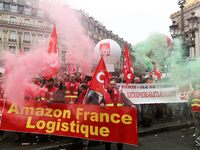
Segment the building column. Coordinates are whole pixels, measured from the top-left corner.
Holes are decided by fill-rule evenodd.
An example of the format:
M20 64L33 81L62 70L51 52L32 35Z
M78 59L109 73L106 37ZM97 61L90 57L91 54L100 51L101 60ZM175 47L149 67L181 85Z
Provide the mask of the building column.
M194 59L195 57L195 49L196 48L193 47L189 48L189 55L191 59Z
M200 34L199 36L200 32L197 31L195 34L195 43L194 54L195 56L194 57L196 58L200 56L200 44L199 46L200 40Z
M8 33L8 29L3 29L2 42L2 50L5 51L7 46L6 43L7 45L9 37Z
M18 31L18 40L19 40L18 45L18 49L19 51L22 47L22 31Z
M31 49L35 49L36 43L36 32L32 32L32 38L31 45Z

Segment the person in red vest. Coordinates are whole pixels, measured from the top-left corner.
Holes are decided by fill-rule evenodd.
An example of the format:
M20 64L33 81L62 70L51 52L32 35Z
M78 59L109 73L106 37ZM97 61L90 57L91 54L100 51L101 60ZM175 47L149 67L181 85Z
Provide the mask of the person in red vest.
M193 117L195 125L195 145L198 147L200 147L200 83L199 81L195 81L195 83L193 83L193 87L194 89L190 96L189 100L189 104L191 107Z
M67 104L74 104L78 97L78 93L79 83L75 81L75 76L72 74L70 77L70 81L66 82L65 85L66 89L65 94L65 99Z
M76 100L76 104L82 104L85 102L83 102L87 92L88 88L87 84L83 83L82 83L79 88L79 92L77 102Z
M51 78L50 79L46 81L45 88L45 93L41 98L41 100L48 102L53 102L54 100L54 95L56 92L58 88L54 86L54 80L55 79Z
M103 104L105 104L105 106L130 106L135 107L131 101L126 97L124 93L121 92L119 88L118 88L115 80L111 80L110 83L110 84L107 90L110 95L111 101L108 101L104 100Z
M125 106L130 106L136 108L130 100L126 97L124 93L121 92L119 88L118 88L115 80L111 80L108 89L107 89L110 94L110 96L111 100L109 100L103 99L103 100L100 105L103 106L118 106L116 107ZM111 150L111 144L110 142L106 142L105 145L105 150ZM123 146L123 144L121 143L117 143L117 150L122 150Z

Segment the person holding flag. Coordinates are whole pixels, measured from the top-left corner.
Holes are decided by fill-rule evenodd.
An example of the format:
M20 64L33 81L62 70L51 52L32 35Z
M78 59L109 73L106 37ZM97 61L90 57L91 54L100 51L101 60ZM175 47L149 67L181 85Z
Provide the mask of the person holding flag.
M104 62L103 57L101 57L100 61L91 80L89 88L102 94L103 96L103 97L100 102L100 104L102 107L109 106L132 106L135 110L136 108L131 101L130 101L126 98L125 94L122 93L117 86L115 80L111 80L110 82L109 75L109 74L106 68L106 66ZM106 142L105 146L105 150L110 150L111 148L111 144L110 142ZM119 143L117 143L118 150L122 150L123 144Z
M104 100L103 105L104 107L104 105L108 107L112 107L115 106L113 107L129 106L135 109L137 109L135 105L133 105L133 103L126 97L124 93L121 92L117 86L117 82L115 80L111 80L107 90L109 94L110 98L109 100L107 99L102 99ZM106 142L105 145L105 150L111 150L111 144L110 142ZM117 143L117 150L122 150L123 146L123 144L121 143Z

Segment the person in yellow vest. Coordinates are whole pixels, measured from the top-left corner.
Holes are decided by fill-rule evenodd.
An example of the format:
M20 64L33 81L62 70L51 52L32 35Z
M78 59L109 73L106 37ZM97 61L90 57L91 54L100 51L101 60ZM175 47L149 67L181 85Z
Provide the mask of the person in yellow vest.
M133 104L125 95L125 94L121 92L119 88L118 88L115 80L111 80L108 89L107 89L110 94L110 96L111 100L108 101L104 99L103 100L100 105L104 107L105 106L114 106L118 107L125 106L130 106L136 108L135 104L134 106ZM105 145L105 150L111 150L111 144L110 142L106 142ZM123 148L123 144L121 143L117 143L117 150L122 150Z
M189 104L191 107L192 112L195 125L195 145L198 147L200 147L200 82L195 82L193 86L194 89L191 94L189 100Z

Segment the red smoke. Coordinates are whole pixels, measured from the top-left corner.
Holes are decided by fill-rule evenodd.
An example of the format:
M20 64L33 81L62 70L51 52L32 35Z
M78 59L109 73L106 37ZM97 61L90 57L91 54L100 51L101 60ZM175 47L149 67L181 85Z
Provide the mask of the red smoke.
M67 52L66 57L66 62L72 63L79 66L84 73L91 73L92 64L93 60L93 53L94 43L92 43L83 27L81 25L80 20L80 15L78 12L71 9L67 6L65 6L61 3L59 3L55 0L46 0L43 2L41 2L41 8L50 18L52 23L56 24L58 38L58 42L59 46L64 44L67 49L63 49ZM25 94L27 94L34 97L42 93L44 89L41 88L33 83L33 78L41 74L44 70L47 63L53 63L53 62L57 56L52 55L50 56L47 52L48 47L41 48L44 43L40 43L33 46L38 48L31 49L31 52L25 54L20 56L18 55L7 53L5 57L6 78L4 83L4 87L5 93L6 98L12 101L16 101L19 103L23 102ZM59 47L60 53L61 54L62 47ZM46 38L46 42L50 41Z
M19 56L14 54L8 53L6 53L4 57L5 61L6 76L3 87L4 85L5 96L8 100L13 101L20 103L23 102L24 97L27 93L29 97L30 96L36 95L43 91L43 89L33 83L33 78L42 73L42 72L45 68L45 66L47 62L51 63L57 56L52 54L53 55L48 54L46 49L37 49L39 50L34 50L24 55Z
M58 1L54 0L46 0L42 3L41 7L44 12L49 16L51 20L53 20L56 25L57 29L58 38L58 43L61 44L60 41L68 49L64 49L67 51L66 56L66 60L67 64L68 62L78 66L86 73L90 73L92 67L93 57L93 52L94 44L89 38L86 32L86 31L81 24L81 17L80 12L76 10L72 10L71 8L66 5L62 4L62 2L58 3ZM58 48L61 50L61 47Z

